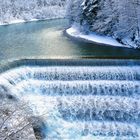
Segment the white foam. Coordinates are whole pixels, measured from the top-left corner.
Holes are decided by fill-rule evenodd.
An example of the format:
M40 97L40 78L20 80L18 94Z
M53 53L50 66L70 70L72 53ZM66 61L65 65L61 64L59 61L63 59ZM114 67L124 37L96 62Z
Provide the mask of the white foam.
M0 83L10 90L10 93L13 94L24 101L28 103L34 114L35 115L43 116L44 120L47 125L47 139L52 139L59 140L57 139L85 140L89 139L102 140L111 140L120 139L135 139L139 138L139 125L137 125L137 121L139 121L140 101L137 97L139 96L139 88L140 90L139 82L140 68L139 66L82 66L45 66L41 67L37 66L22 66L24 67L15 68L4 73L0 75ZM88 121L83 119L88 116L93 110L102 120L96 121L99 120L94 117ZM122 97L121 95L117 95L117 91L119 94L128 93L128 96L126 95ZM78 117L80 110L84 117L82 118ZM107 112L108 110L112 114L100 114L103 112ZM69 114L68 119L65 119L65 114ZM120 115L121 120L114 120ZM81 92L88 92L88 96L87 94L82 95ZM89 93L95 90L96 94L91 94ZM75 115L78 120L71 119ZM104 90L104 96L99 94ZM109 122L109 117L115 118ZM136 94L136 98L133 98L132 94ZM127 120L126 117L128 113L129 118ZM115 87L118 91L114 90ZM56 93L58 95L52 95ZM111 94L114 92L114 95ZM85 110L85 114L83 113Z

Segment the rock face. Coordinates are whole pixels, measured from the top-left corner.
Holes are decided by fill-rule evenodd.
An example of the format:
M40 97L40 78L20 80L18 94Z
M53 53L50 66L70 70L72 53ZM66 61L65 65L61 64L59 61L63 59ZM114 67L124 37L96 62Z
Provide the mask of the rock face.
M19 21L21 20L25 21L29 21L33 19L40 19L57 18L61 18L65 16L66 6L66 0L0 0L0 24L6 24Z
M45 123L43 122L45 122L43 118L34 116L33 116L29 118L29 122L32 124L35 135L37 140L42 140L46 138L46 133L47 127Z
M136 48L140 48L140 0L85 0L81 1L79 0L75 0L70 2L69 10L67 11L71 11L69 15L70 21L71 23L75 23L79 25L80 25L80 30L83 32L88 33L89 31L96 32L101 35L106 35L111 36L119 41L129 47Z

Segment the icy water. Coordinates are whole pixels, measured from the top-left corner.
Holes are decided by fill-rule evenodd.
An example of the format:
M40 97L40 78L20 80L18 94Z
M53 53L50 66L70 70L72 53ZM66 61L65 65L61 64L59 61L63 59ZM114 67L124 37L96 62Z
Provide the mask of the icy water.
M70 60L64 61L52 60L51 63L48 59L45 63L45 60L41 61L33 60L27 62L20 66L9 70L0 75L0 83L14 95L23 101L25 101L32 109L35 116L41 116L44 118L47 129L45 130L46 136L46 140L140 140L140 67L140 61L108 60Z
M103 58L107 57L128 58L140 58L140 50L136 50L124 48L118 48L100 45L96 45L77 41L74 41L68 38L63 34L63 30L68 27L68 21L65 19L56 19L58 20L53 20L34 22L17 24L5 26L0 26L0 60L4 59L19 58L27 58L31 57L40 58L40 57L47 58L65 58L86 57L98 57Z

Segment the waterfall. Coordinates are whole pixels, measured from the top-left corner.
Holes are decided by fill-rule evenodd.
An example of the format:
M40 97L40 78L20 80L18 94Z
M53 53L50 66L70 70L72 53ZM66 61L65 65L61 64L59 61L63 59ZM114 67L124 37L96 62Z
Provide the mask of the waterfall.
M116 61L87 60L85 65L85 61L72 60L64 61L56 62L58 61L35 61L31 60L31 62L27 61L27 65L25 62L20 65L18 64L12 68L4 72L0 76L0 81L2 86L6 88L15 96L20 99L24 100L32 109L35 116L43 116L46 124L47 129L46 134L46 139L61 139L82 140L87 139L85 140L95 139L106 140L110 139L114 140L118 139L125 140L136 140L140 139L140 127L139 129L140 118L140 66L138 62L134 62L120 61L116 62Z

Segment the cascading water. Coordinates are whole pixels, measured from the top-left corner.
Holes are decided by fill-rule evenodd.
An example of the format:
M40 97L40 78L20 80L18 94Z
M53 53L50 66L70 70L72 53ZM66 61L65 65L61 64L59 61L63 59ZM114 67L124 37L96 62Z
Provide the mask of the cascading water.
M140 93L140 64L138 63L118 62L117 64L115 61L101 62L99 59L96 65L95 60L89 61L87 60L86 66L81 60L80 62L76 61L71 64L65 62L65 64L61 63L60 65L57 63L51 64L38 65L35 61L34 65L25 65L14 68L3 73L0 77L0 81L2 85L9 89L12 94L23 100L29 104L33 111L34 115L44 117L47 129L46 132L46 140L91 140L95 139L100 140L140 140L140 129L139 125L140 121L140 99L139 101ZM110 64L107 66L106 64Z

